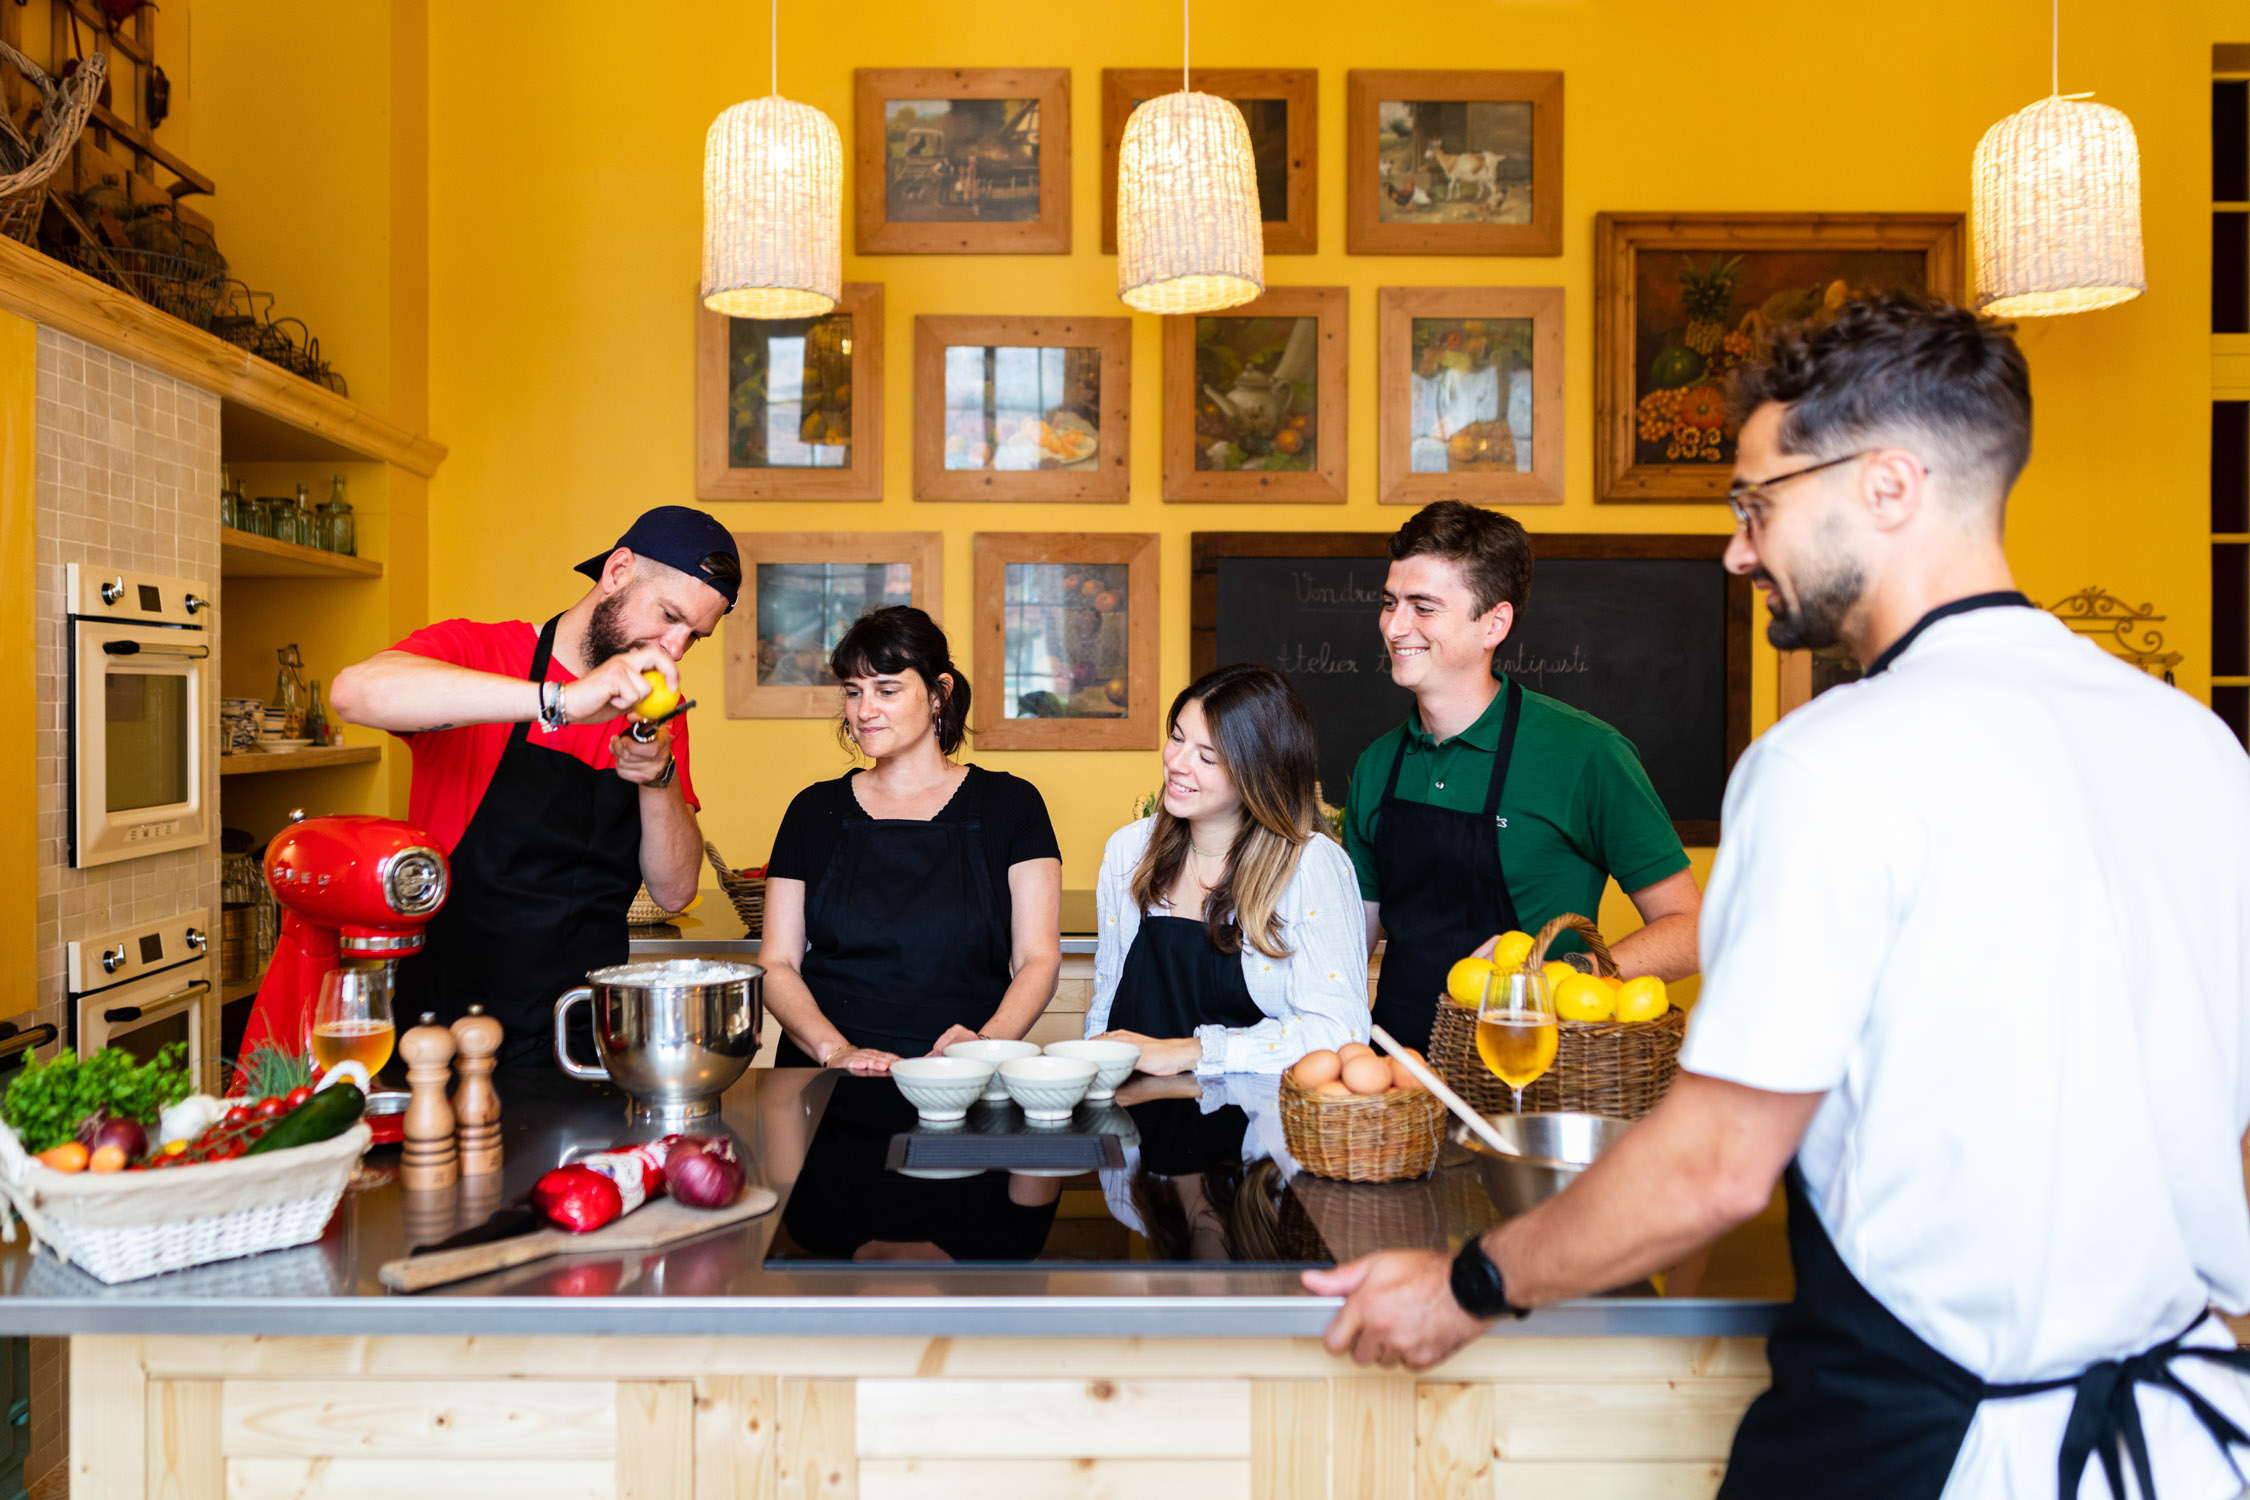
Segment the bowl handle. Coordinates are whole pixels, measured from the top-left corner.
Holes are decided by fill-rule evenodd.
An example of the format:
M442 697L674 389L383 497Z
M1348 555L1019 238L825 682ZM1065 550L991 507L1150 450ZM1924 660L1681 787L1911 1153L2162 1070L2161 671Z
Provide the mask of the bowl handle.
M569 1056L565 1018L567 1010L574 1004L591 1002L592 987L580 986L567 992L558 999L554 1008L554 1047L557 1063L568 1076L582 1080L609 1081L611 1075L605 1067L581 1065Z

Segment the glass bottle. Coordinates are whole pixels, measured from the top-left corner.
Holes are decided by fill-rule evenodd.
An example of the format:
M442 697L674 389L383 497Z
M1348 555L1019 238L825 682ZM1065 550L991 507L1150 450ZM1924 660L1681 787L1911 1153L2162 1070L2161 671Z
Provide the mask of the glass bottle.
M299 482L296 486L294 507L286 517L289 533L284 539L300 545L310 546L315 544L314 533L314 516L307 483Z
M233 486L229 466L223 463L221 479L221 518L223 527L238 528L238 522Z
M308 686L303 734L316 747L330 743L333 733L323 705L321 686L319 679L312 679Z
M356 525L352 507L346 496L346 477L339 473L333 477L330 502L331 512L329 549L344 555L356 555Z
M281 738L302 738L306 712L306 686L301 674L303 663L299 647L293 643L277 649L278 667L274 705L285 716Z

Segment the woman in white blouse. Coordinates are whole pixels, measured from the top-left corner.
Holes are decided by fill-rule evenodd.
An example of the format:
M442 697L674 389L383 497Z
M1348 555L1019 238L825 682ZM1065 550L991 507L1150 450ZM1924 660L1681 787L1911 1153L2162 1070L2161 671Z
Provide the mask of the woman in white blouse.
M1217 668L1186 688L1170 707L1162 794L1155 815L1123 827L1108 840L1097 885L1099 927L1095 987L1085 1032L1137 1043L1144 1073L1281 1072L1307 1052L1368 1037L1367 936L1357 882L1349 857L1323 829L1316 796L1314 727L1303 701L1280 673L1259 664Z

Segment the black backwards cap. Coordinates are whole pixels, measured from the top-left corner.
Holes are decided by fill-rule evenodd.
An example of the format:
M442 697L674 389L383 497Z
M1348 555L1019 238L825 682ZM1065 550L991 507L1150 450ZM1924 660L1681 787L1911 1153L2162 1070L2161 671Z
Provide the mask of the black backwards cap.
M576 566L576 571L598 580L609 557L618 547L666 565L699 580L722 595L730 612L738 600L740 568L738 548L731 534L718 520L694 508L667 504L644 512L612 547ZM705 558L718 553L736 563L732 577L716 576L704 567Z

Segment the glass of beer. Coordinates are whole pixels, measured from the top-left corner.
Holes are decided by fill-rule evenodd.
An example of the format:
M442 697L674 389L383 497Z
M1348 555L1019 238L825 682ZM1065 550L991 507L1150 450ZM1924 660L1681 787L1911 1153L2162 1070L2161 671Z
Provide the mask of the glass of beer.
M325 974L312 1016L308 1045L315 1062L324 1073L349 1059L366 1066L370 1081L391 1058L395 1043L391 974L388 966L343 967Z
M1557 1022L1546 980L1538 970L1497 970L1489 976L1478 1013L1477 1048L1487 1068L1513 1090L1516 1112L1522 1113L1522 1089L1545 1074L1555 1061L1558 1045Z

